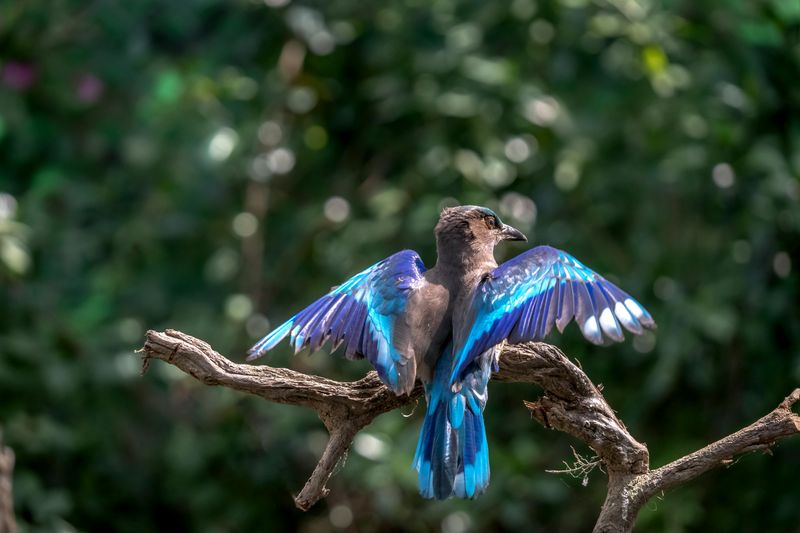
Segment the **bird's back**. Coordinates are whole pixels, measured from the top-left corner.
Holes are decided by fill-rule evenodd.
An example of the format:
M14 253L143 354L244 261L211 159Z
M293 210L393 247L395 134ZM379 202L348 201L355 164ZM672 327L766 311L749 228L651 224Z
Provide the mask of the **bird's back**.
M439 263L424 274L422 282L409 299L404 327L400 329L407 338L408 346L414 352L417 365L417 377L424 383L430 382L437 361L453 337L459 326L466 318L466 312L475 289L485 273L490 271L496 264L480 264L467 271L462 268L455 268L451 265Z
M434 365L451 338L452 325L453 291L438 274L434 268L424 273L422 282L410 297L406 307L406 312L403 327L399 327L395 339L406 345L407 353L414 353L417 366L417 377L425 383L431 382Z

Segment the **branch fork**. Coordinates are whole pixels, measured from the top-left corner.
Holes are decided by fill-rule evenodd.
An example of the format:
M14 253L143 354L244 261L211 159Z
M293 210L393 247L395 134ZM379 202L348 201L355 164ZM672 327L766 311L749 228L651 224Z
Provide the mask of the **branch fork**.
M750 425L701 449L654 470L650 470L648 448L634 438L606 401L598 387L556 347L543 343L529 343L520 345L504 345L500 359L500 371L492 377L498 381L533 383L545 391L538 400L524 403L534 418L546 428L566 432L587 444L597 455L609 478L607 497L595 527L594 532L631 532L639 511L649 499L665 490L685 483L714 468L731 464L734 457L755 450L767 450L779 440L800 433L800 416L791 410L800 399L800 388L796 389L774 410ZM329 494L326 484L358 432L380 415L413 403L423 394L419 383L409 395L397 396L382 383L374 370L354 382L341 382L288 369L235 363L216 352L208 343L176 330L156 331L147 331L141 354L144 374L152 359L161 359L208 385L222 386L256 395L272 402L309 407L316 411L329 433L329 440L318 463L302 489L294 498L295 505L304 512Z

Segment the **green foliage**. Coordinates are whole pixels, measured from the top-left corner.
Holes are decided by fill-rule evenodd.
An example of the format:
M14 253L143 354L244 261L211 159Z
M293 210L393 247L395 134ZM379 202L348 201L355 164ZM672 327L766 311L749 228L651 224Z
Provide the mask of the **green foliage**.
M800 164L798 2L711 2L628 0L555 0L326 2L312 0L60 2L5 2L0 5L0 400L0 425L18 457L15 481L17 511L24 530L215 531L279 530L324 531L357 523L357 530L587 531L605 493L601 474L592 474L588 483L544 473L571 457L571 440L532 424L520 401L537 396L530 387L493 385L487 415L493 474L490 492L475 502L422 502L410 466L421 415L387 414L370 426L331 485L332 495L307 515L293 509L289 492L300 488L325 439L312 413L202 386L161 363L140 379L135 355L145 328L182 328L235 358L273 325L345 277L403 247L416 248L430 265L436 260L431 231L441 206L458 202L488 205L535 241L565 248L639 297L660 323L656 335L596 350L571 331L556 341L599 383L635 435L647 443L657 466L748 423L773 407L800 381L800 263ZM796 530L800 442L779 445L773 457L749 456L657 501L640 516L641 531ZM267 361L338 378L359 377L368 367L321 354L291 358L284 347ZM500 260L525 249L510 244L499 250Z

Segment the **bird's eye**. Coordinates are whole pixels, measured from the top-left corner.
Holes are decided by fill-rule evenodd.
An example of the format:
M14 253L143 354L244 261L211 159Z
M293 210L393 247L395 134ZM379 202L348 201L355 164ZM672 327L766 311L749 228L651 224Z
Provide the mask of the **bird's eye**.
M488 228L493 229L497 229L501 226L500 225L499 219L495 216L487 215L484 219L486 224Z

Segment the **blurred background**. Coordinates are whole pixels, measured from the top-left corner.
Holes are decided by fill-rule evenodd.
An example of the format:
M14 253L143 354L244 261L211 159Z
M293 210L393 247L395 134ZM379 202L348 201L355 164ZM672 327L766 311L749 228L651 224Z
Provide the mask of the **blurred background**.
M598 383L657 467L743 426L775 407L800 381L800 182L800 88L800 1L784 0L714 2L629 0L388 0L383 2L292 0L2 2L0 6L0 425L6 442L16 450L15 504L22 531L374 531L588 531L605 494L605 476L596 470L585 479L545 473L589 449L533 422L521 402L540 394L533 386L493 385L486 415L493 473L489 492L476 501L427 502L418 497L411 463L423 410L387 413L364 431L330 484L331 496L306 514L294 509L291 494L301 488L327 438L314 413L203 385L165 364L155 363L143 378L135 354L147 329L176 328L198 336L238 362L262 334L350 275L401 248L415 248L430 266L436 261L432 230L441 207L462 203L486 204L529 235L530 245L503 245L497 259L507 259L537 242L562 247L642 300L660 324L657 333L608 348L593 348L571 327L557 342ZM639 531L800 531L800 438L780 443L771 456L755 453L651 502L640 515ZM284 345L264 362L341 379L357 379L369 366L322 354L293 358Z

